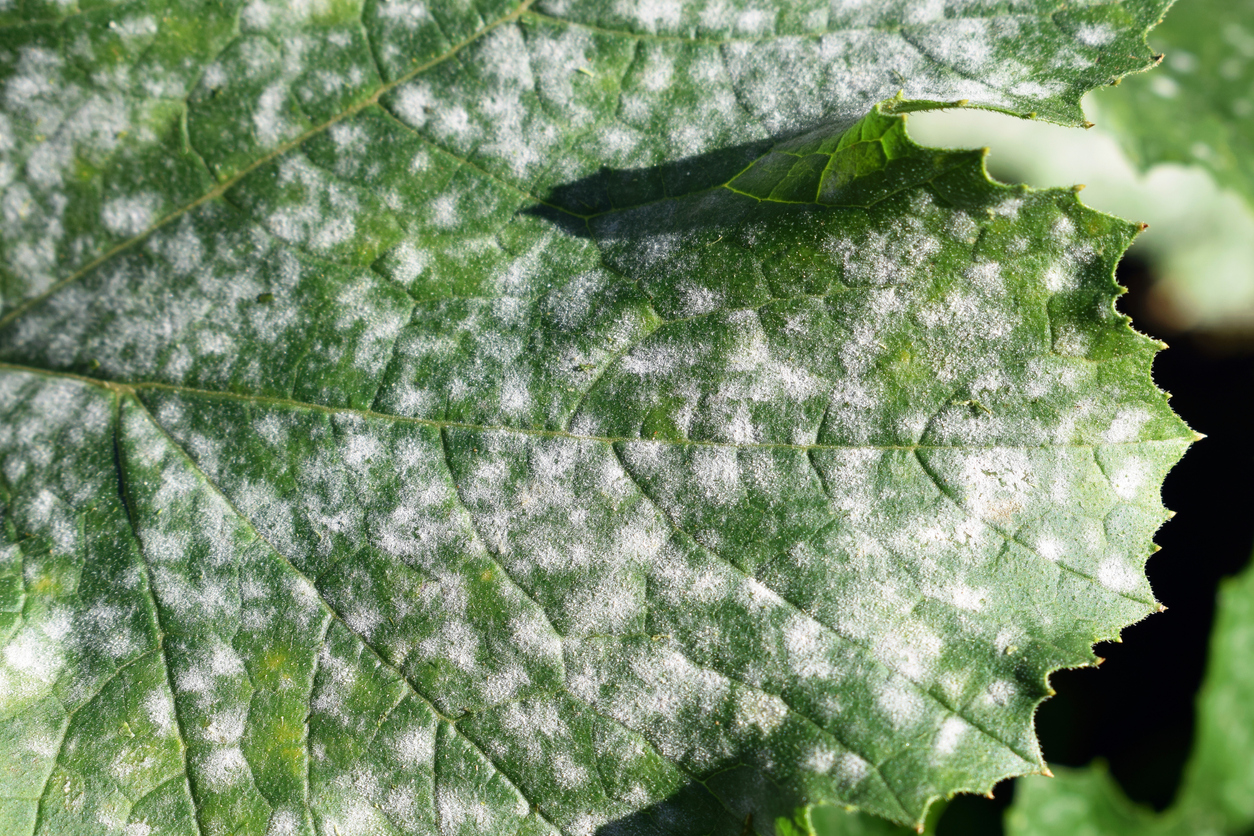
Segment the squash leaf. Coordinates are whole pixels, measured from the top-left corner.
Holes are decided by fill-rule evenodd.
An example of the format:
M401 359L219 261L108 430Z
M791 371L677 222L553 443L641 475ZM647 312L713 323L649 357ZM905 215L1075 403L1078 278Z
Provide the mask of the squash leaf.
M990 182L979 152L925 150L905 136L906 112L954 101L1076 123L1081 92L1152 62L1143 38L1163 4L1129 1L1085 8L802 3L322 2L19 6L3 10L4 314L0 321L0 641L0 820L10 833L375 834L808 833L813 805L841 805L918 826L933 799L1043 768L1031 723L1052 669L1092 663L1091 645L1158 607L1141 571L1164 512L1157 486L1193 438L1148 376L1157 347L1114 311L1113 267L1138 227L1082 207L1071 190L1034 191Z

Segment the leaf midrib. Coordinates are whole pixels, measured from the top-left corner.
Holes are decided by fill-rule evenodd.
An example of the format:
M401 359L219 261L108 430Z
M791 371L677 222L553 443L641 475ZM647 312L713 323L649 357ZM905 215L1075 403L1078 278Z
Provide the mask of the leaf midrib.
M921 444L800 444L784 442L726 442L710 440L587 435L567 431L518 426L479 424L471 422L422 418L375 411L370 409L324 405L292 398L206 389L159 382L121 383L74 373L0 362L0 370L76 381L119 394L135 396L142 390L168 391L206 399L224 399L315 411L335 415L352 415L363 419L386 420L426 426L436 430L457 429L485 432L496 432L546 438L561 438L578 442L593 442L611 445L633 443L643 443L689 447L706 447L742 450L777 449L803 452L820 451L869 450L892 451L1040 449L1095 449L1152 444L1176 444L1192 441L1184 436L1136 440L1084 443L1080 442L1037 444Z

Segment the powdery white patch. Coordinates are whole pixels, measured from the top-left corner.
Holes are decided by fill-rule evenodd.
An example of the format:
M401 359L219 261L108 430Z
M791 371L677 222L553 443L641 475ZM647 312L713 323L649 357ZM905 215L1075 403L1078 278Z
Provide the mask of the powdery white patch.
M233 710L226 709L214 712L209 718L209 722L204 731L204 738L214 743L221 744L233 744L239 741L244 732L248 713L247 707L239 707Z
M1046 287L1050 292L1057 293L1073 290L1078 287L1078 277L1072 272L1068 270L1063 262L1053 262L1044 272L1042 277Z
M143 708L146 715L155 728L156 732L159 736L166 737L177 734L173 701L170 695L164 689L157 689L146 693L143 702Z
M910 680L918 682L931 678L945 643L931 628L916 620L909 620L897 625L877 638L873 652L878 659Z
M965 278L982 291L989 293L995 293L1003 290L1004 286L1001 271L1001 265L996 262L981 261L974 264L966 269L964 273Z
M961 583L955 583L948 588L948 597L958 608L970 611L977 612L983 609L987 591L980 589L976 589Z
M271 816L266 832L266 836L299 836L301 820L296 813L290 810L277 810Z
M396 760L403 766L410 769L425 768L433 768L435 745L435 727L413 727L400 733L393 739L389 748Z
M105 203L101 211L101 222L110 232L120 236L131 236L139 234L150 227L155 219L155 213L160 201L156 194L141 194L114 198Z
M916 687L899 678L894 678L882 684L876 691L875 697L877 706L895 729L902 730L913 726L923 718L927 704Z
M707 499L718 504L730 504L738 499L740 492L741 470L736 450L728 447L713 447L701 446L694 449L692 455L692 467L696 483L704 492Z
M1117 33L1113 27L1105 23L1098 24L1084 24L1077 28L1075 35L1076 39L1086 46L1093 48L1105 46L1117 37Z
M425 3L420 0L412 0L408 3L403 0L390 0L377 5L377 12L380 18L408 30L416 30L425 23L433 19Z
M832 770L841 755L840 751L825 744L819 744L810 751L802 763L803 768L819 774L825 774Z
M1044 536L1037 541L1036 548L1037 553L1046 559L1052 562L1056 562L1063 556L1065 549L1064 544L1059 540L1050 536Z
M1140 459L1133 458L1124 463L1110 475L1110 484L1116 495L1124 500L1131 501L1135 500L1144 488L1149 484L1152 471L1146 462Z
M427 249L420 250L408 241L402 243L391 252L394 262L391 268L393 278L404 284L408 284L424 273L430 262L430 253Z
M825 629L817 621L802 615L793 615L785 625L783 631L784 646L787 653L787 663L794 674L803 678L830 678L834 673L834 668L828 654L826 643L821 640Z
M252 116L253 127L262 146L267 148L276 146L290 133L291 127L288 120L282 115L287 98L287 82L280 81L267 86L258 97Z
M346 787L330 798L322 798L321 822L324 832L350 834L357 836L390 836L395 833L396 829L374 803L358 794L357 790ZM491 832L484 828L481 832Z
M478 667L477 656L479 645L479 638L468 624L455 621L446 621L438 633L422 641L418 647L419 653L425 658L447 661L464 672L474 674Z
M1125 443L1135 441L1143 426L1152 418L1148 411L1138 407L1121 409L1117 412L1109 427L1103 435L1103 441L1110 444Z
M1016 695L1018 690L1014 683L1006 680L996 680L988 686L983 696L983 700L987 703L1001 707L1006 707Z
M602 829L611 819L606 815L600 815L584 812L575 815L565 829L573 836L594 836L602 831ZM644 806L642 802L640 806Z
M24 626L4 648L3 653L4 661L9 668L24 677L44 685L50 685L65 665L62 641L55 636L59 631L54 628L50 633L43 628L51 626L46 623L32 623ZM18 691L30 690L31 684ZM10 679L11 686L15 683Z
M442 827L450 832L460 832L468 825L476 832L484 833L497 832L498 818L492 807L482 800L446 785L439 785L436 791L436 808ZM522 804L525 811L525 800Z
M677 29L682 19L684 5L680 0L618 0L613 7L615 14L631 21L642 30L650 33L671 32Z
M769 734L781 725L787 717L789 710L787 706L780 698L754 690L746 689L738 694L735 709L736 723L743 725L751 725L765 734Z
M866 777L871 769L870 763L856 754L849 752L839 757L830 773L837 777L843 785L848 786L856 785Z
M942 724L935 741L935 750L938 755L949 755L956 751L962 740L971 727L968 723L956 716L949 716Z
M491 672L486 676L480 689L481 697L490 705L500 704L516 698L531 682L526 670L521 665L511 665L502 670Z
M1104 559L1098 567L1097 574L1097 579L1100 584L1113 591L1123 593L1137 592L1143 583L1143 576L1140 570L1133 566L1124 558L1120 556L1114 556Z
M1033 486L1037 479L1033 463L1025 451L1009 448L993 448L986 450L962 453L959 489L963 505L975 517L998 524L1007 524L1028 504L1033 493Z
M250 774L248 764L240 748L235 747L217 748L196 758L200 777L210 789L216 792L227 792L246 779Z
M1070 323L1065 322L1056 326L1054 338L1054 350L1062 356L1075 357L1086 357L1092 344L1092 334Z

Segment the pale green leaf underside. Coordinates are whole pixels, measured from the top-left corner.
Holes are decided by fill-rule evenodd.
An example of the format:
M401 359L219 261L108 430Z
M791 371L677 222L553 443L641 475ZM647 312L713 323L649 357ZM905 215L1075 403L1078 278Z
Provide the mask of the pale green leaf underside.
M1156 608L1141 569L1160 521L1159 482L1192 438L1148 378L1155 347L1114 312L1112 270L1135 228L1082 207L1071 192L1034 192L989 183L976 153L921 150L904 136L903 100L864 113L892 91L1075 119L1079 92L1149 62L1142 35L1158 9L1127 2L1067 11L1030 3L1014 14L786 8L764 18L747 7L606 6L553 2L530 9L397 5L220 10L119 6L3 30L13 178L5 185L5 307L0 333L0 469L4 506L0 576L0 762L0 827L16 833L732 833L804 830L807 804L846 804L905 823L920 820L932 798L1042 768L1030 719L1052 669L1091 661L1090 644Z
M1101 96L1102 118L1110 123L1133 156L1146 165L1170 162L1199 164L1210 170L1221 185L1233 189L1254 205L1254 24L1254 5L1247 0L1233 3L1216 0L1190 0L1176 4L1161 27L1154 32L1154 45L1166 56L1159 71L1128 77L1117 90Z
M1219 593L1206 676L1198 699L1194 746L1176 799L1169 809L1160 815L1132 804L1103 766L1061 771L1056 781L1021 780L1016 789L1015 803L1007 818L1011 836L1061 836L1081 832L1080 827L1098 825L1102 834L1178 834L1182 836L1236 836L1249 833L1254 824L1254 766L1249 755L1254 744L1254 594L1254 569L1246 569L1242 574L1223 583Z

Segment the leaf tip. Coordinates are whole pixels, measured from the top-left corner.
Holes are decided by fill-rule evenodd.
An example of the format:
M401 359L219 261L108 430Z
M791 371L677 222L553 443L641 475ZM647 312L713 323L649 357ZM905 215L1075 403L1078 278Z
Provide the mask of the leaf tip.
M1099 667L1106 661L1106 657L1095 656L1095 666Z
M1072 188L1073 193L1078 193L1082 191L1086 188L1086 184L1075 184Z
M1136 227L1137 233L1143 232L1149 228L1149 224L1144 222L1137 222Z
M1163 604L1159 603L1158 606L1157 611L1161 613L1166 611L1169 609Z
M1051 778L1055 777L1054 773L1047 767L1044 767L1040 773L1043 776L1047 778Z
M1095 123L1091 121L1086 120L1082 123L1082 127L1087 130L1095 126Z
M1192 441L1197 442L1201 441L1209 437L1205 434L1194 431Z

